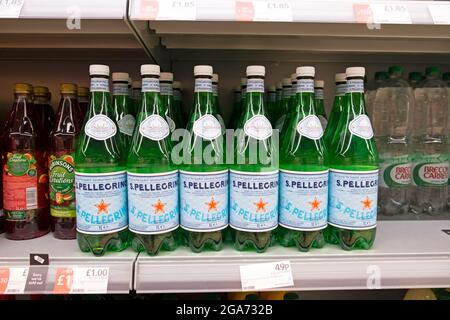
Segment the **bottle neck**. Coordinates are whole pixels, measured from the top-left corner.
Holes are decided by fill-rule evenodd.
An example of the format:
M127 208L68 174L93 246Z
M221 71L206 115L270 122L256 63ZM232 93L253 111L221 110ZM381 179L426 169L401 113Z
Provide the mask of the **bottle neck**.
M89 101L89 97L87 96L79 96L77 97L79 102L84 103L90 102Z
M32 97L30 93L15 93L14 95L14 99L15 103L24 102L28 103L32 103Z
M291 95L292 91L292 86L283 86L282 93L282 99L289 99Z
M195 82L195 86L194 90L195 92L195 100L194 105L195 111L199 114L213 113L213 104L214 98L211 78L207 77L196 77Z
M141 108L139 112L141 112L145 115L157 114L161 114L160 105L161 107L160 98L160 86L159 77L155 76L148 76L142 78L142 89Z
M348 103L346 104L348 107L348 111L353 113L355 115L366 114L365 104L364 99L364 82L363 78L359 77L353 78L347 78L347 91L346 96Z
M324 89L322 88L314 88L314 92L315 98L316 100L323 101L324 99Z
M216 97L218 97L218 84L217 82L213 82L212 85L213 96Z
M34 96L34 100L33 103L36 104L41 104L41 105L45 104L49 104L49 100L48 99L46 96Z
M113 84L113 95L114 97L119 96L123 96L127 97L129 94L127 81L115 81Z
M174 88L173 91L173 95L174 101L182 101L182 94L180 89L178 88Z
M168 81L160 81L160 92L162 97L171 97L171 99L174 95L172 82Z
M264 114L264 91L265 93L264 78L262 77L249 77L247 81L246 92L246 112L252 114Z
M97 114L104 114L108 113L107 108L110 107L111 99L109 89L109 78L104 76L92 76L91 79L90 88L91 96L90 103L89 118Z
M305 114L309 114L314 113L314 77L301 77L297 79L296 92L296 111Z
M338 97L345 96L347 88L346 82L337 82L335 83L336 89L335 96Z

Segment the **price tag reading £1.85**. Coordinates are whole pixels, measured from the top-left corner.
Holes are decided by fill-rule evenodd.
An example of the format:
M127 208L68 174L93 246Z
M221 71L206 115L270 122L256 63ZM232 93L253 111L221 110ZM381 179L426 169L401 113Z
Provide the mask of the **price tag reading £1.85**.
M236 0L235 5L236 14L235 19L238 21L256 21L289 22L293 21L292 5L291 1L269 0Z
M19 18L21 10L24 4L25 0L0 0L0 18Z
M243 291L247 291L293 286L294 286L291 266L289 260L276 262L255 264L240 266L240 270L242 289Z
M107 293L107 289L109 277L109 267L74 267L72 268L58 268L56 271L55 282L53 292L56 294L100 294Z
M411 24L412 22L410 14L407 5L387 4L369 4L373 14L373 23L384 24Z

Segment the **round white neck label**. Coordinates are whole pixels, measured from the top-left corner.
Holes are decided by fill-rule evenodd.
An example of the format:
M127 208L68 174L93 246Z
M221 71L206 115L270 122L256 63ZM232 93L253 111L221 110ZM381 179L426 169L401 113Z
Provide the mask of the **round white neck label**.
M145 137L151 140L158 141L163 139L169 135L170 131L169 125L164 118L156 114L148 116L144 121L142 121L139 127L139 132Z
M319 119L316 115L308 115L300 121L298 122L297 127L297 132L301 135L313 140L315 140L320 139L323 135L323 129L321 123Z
M90 137L96 140L105 140L114 136L117 132L117 128L115 123L107 116L102 114L98 114L89 119L85 127L85 133Z
M263 115L256 115L251 118L247 120L244 126L244 130L245 134L257 140L264 140L268 138L272 135L272 127L270 121Z
M213 140L219 137L222 132L222 128L220 123L217 118L210 114L206 114L201 117L195 121L193 126L193 130L196 135L208 140Z

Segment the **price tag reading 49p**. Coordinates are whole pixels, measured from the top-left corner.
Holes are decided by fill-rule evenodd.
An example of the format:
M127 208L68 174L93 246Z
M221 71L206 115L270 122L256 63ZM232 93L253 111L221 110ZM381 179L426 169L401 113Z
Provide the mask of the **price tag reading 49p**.
M107 289L109 277L109 267L75 267L71 268L57 268L53 292L56 294L100 294L107 293Z
M292 271L290 261L285 260L277 262L255 264L240 266L240 270L242 289L244 291L248 291L292 286L294 285Z

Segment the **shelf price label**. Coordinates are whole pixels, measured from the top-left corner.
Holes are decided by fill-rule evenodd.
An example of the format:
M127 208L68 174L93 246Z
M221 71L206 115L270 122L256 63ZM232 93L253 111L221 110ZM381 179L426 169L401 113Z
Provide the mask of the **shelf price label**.
M55 278L53 293L56 294L102 294L107 293L107 289L109 278L109 267L71 267L66 268L57 268Z
M25 285L26 285L29 268L27 267L11 267L9 268L0 268L0 294L23 294L25 290Z
M140 10L139 19L144 20L164 20L187 21L192 21L196 20L196 7L196 0L140 0Z
M439 5L433 5L435 4L427 6L434 23L435 24L450 24L450 6L449 4L443 5L445 4Z
M382 24L412 24L411 16L408 9L406 5L396 4L370 4L370 8L372 12L373 19L373 23Z
M285 260L276 262L264 263L255 264L240 266L241 283L243 291L247 291L285 287L294 285L292 271L290 261Z
M237 0L235 3L235 17L236 21L257 21L280 22L293 22L293 16L292 5L290 1L262 0L244 1L246 0Z
M24 4L25 0L0 0L0 18L19 18L21 10Z

